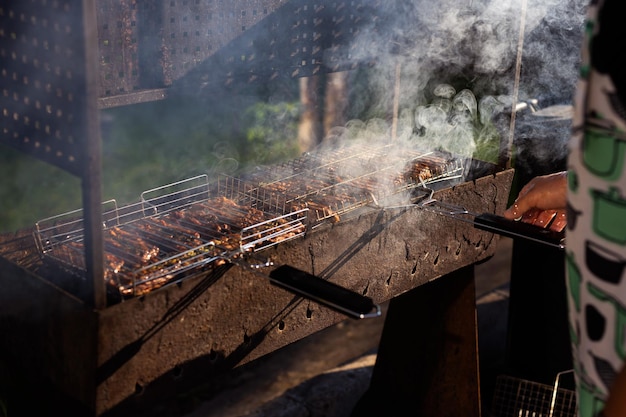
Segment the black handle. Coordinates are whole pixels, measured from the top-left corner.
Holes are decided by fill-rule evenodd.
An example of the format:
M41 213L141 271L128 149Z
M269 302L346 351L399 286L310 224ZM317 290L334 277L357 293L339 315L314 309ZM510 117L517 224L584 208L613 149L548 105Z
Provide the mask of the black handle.
M475 217L474 222L474 227L512 238L522 238L556 247L560 249L564 249L564 242L565 236L564 232L557 232L527 223L507 219L507 218L489 213L485 213Z
M359 319L380 316L381 312L380 307L373 303L372 299L352 291L316 276L287 265L282 265L270 272L269 276L271 283L296 294L310 299L351 317Z

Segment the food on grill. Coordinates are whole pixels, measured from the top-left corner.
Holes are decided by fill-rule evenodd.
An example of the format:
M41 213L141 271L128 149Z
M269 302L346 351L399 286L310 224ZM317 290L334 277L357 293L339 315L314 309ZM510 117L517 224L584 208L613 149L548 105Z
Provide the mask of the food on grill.
M121 257L127 257L135 262L137 267L145 265L158 256L160 248L154 244L150 243L134 234L132 234L120 227L115 227L105 230L105 236L104 234L105 250L108 252L116 253Z
M197 202L182 208L157 216L140 218L124 224L106 228L103 233L104 247L104 278L108 288L125 297L143 295L170 282L184 272L204 271L223 265L227 262L268 243L276 243L292 238L305 231L305 225L237 202L225 197L216 197L211 199ZM62 242L51 254L65 264L76 266L83 264L84 247L82 240L73 239Z
M324 202L322 196L322 201L309 200L305 202L300 206L304 207L309 208L313 216L313 220L318 221L328 219L335 223L340 221L340 215L337 209L332 208L330 202Z
M408 166L405 172L405 179L409 181L418 182L416 183L426 182L431 179L445 174L450 160L441 156L435 155L428 155L413 162Z
M458 167L457 160L444 153L431 152L410 157L384 156L367 156L362 152L355 159L348 151L335 161L314 160L317 165L311 167L289 164L276 170L261 171L244 182L229 177L226 186L220 183L216 189L190 181L195 186L173 193L166 185L143 194L156 195L135 206L125 207L122 215L117 208L107 213L107 226L104 230L104 278L110 293L125 297L138 296L195 273L205 272L231 261L236 261L247 253L303 235L307 228L306 220L314 226L322 222L339 222L344 214L359 207L378 202L378 199L447 175ZM69 221L49 228L41 243L43 252L65 265L84 271L84 252L80 222ZM310 164L312 155L301 159ZM208 198L209 190L219 196Z
M378 196L392 193L397 189L413 185L419 185L447 174L456 159L444 153L431 153L420 155L408 163L401 169L384 169L380 167L367 170L365 174L352 176L347 173L343 175L338 171L349 171L345 169L339 170L332 166L315 169L308 175L289 175L287 171L280 171L279 177L289 179L281 179L265 183L260 181L259 185L268 195L283 196L286 201L291 202L296 209L309 208L313 221L328 220L332 222L339 222L341 214L372 202ZM355 173L360 170L355 168Z

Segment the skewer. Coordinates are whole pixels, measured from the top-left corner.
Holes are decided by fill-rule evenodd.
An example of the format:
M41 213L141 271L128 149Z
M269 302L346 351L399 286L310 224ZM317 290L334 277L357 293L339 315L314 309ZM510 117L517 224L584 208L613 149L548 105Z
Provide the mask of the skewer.
M428 188L423 183L420 191L426 192L423 196L415 198L411 204L405 204L389 206L382 206L381 209L401 209L418 208L465 222L472 224L475 228L488 231L512 238L521 238L563 250L565 247L565 240L564 233L552 231L548 228L541 227L530 224L512 220L490 213L479 213L473 212L460 205L445 203L434 198L434 190Z
M397 138L397 132L398 118L399 106L400 84L401 66L398 61L395 66L395 75L394 92L393 107L392 124L391 139L393 143Z

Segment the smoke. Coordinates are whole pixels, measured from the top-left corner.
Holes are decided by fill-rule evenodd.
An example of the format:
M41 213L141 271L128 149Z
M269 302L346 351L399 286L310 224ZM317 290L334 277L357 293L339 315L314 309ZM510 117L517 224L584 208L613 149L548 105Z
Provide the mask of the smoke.
M535 102L535 107L523 106L515 134L517 148L523 148L525 163L535 159L541 163L561 160L565 157L566 143L569 138L568 125L559 119L557 129L540 127L553 120L521 116L542 107L571 103L577 78L586 0L469 1L465 3L451 0L435 1L416 0L384 3L385 7L371 25L361 28L354 42L342 51L346 60L365 62L374 57L377 64L367 73L367 92L353 94L351 105L363 114L381 118L393 108L395 99L399 107L398 134L420 139L411 132L420 131L423 139L438 147L469 156L484 146L487 139L491 141L508 134L509 124L502 119L496 120L501 112L509 112L518 103ZM537 149L525 142L526 138L547 135L548 146L538 143ZM436 90L445 87L454 93L444 95ZM400 95L396 96L393 85L400 85ZM521 63L517 58L521 50Z
M524 21L522 61L517 102L537 101L539 107L571 103L576 80L586 0L414 0L335 2L320 2L313 8L307 0L290 0L246 28L199 13L189 14L194 7L167 7L168 18L165 22L155 19L163 13L159 5L144 4L131 16L121 7L111 12L125 17L103 27L99 54L101 67L111 71L100 73L104 99L156 86L169 87L167 104L175 104L158 113L159 106L129 106L116 112L112 121L102 121L116 130L103 136L104 192L114 183L109 194L117 198L124 187L132 195L163 180L177 179L201 168L206 172L234 172L244 167L244 145L231 140L241 126L242 112L253 100L226 101L227 94L254 93L252 78L290 83L312 65L303 65L304 49L324 51L320 61L349 71L350 92L350 122L329 132L326 141L383 138L437 146L466 155L474 155L496 136L506 134L506 118L501 117L513 104L520 25ZM22 139L40 139L55 147L58 137L79 137L71 130L80 122L82 87L82 51L77 32L70 31L70 19L82 17L70 6L35 9L14 1L1 21L7 35L1 40L7 52L2 74L7 86L3 126ZM566 121L558 120L558 130L552 127L554 119L519 116L516 126L516 160L521 163L536 160L545 165L563 158L568 136ZM329 32L316 27L313 19L324 6L329 13L323 17L337 33L350 34L348 42L311 44L313 36L296 38L296 29L286 24L297 20L304 33ZM41 146L35 155L64 167L67 161L57 155L74 155ZM128 143L140 148L137 122L149 119L144 151L136 158ZM136 167L139 158L149 159L158 152L164 153L162 164L148 171ZM244 81L230 90L224 86L224 95L210 94L203 84L225 86L224 79ZM177 64L176 80L169 86L172 66L163 69L158 58L166 59L164 43L169 44L170 64ZM221 27L228 27L229 44L217 44ZM132 109L141 107L153 113L138 118L130 115ZM171 100L177 93L186 97L185 85L194 91L191 99ZM128 61L123 68L116 66L120 59L132 57L136 47L140 57ZM345 27L332 19L341 6ZM197 94L205 94L210 105L196 104ZM435 91L451 85L455 96ZM155 29L174 20L166 34ZM127 132L120 132L125 114L129 120ZM8 138L2 144L28 143ZM50 133L43 134L37 126L49 126ZM397 105L397 119L392 120L390 112ZM208 127L207 114L218 120ZM193 61L184 62L184 54L193 55ZM131 177L149 177L131 184ZM184 49L183 42L198 42ZM29 144L23 146L27 152L34 153ZM26 25L21 16L31 16ZM173 165L178 160L191 163ZM351 14L363 14L351 20Z
M270 91L277 83L293 84L298 77L315 75L318 61L327 70L348 72L349 96L348 124L331 129L323 140L330 144L346 138L385 141L392 137L413 144L426 144L466 156L493 158L499 146L498 140L508 134L508 117L517 102L538 101L539 106L570 102L577 75L579 51L586 0L443 0L439 1L413 0L346 2L321 2L313 7L306 0L293 0L281 6L188 72L172 85L170 95L201 94L207 98L207 112L218 115L219 123L235 129L233 136L247 129L244 116L248 102L229 98L265 91L267 97L258 97L259 101L285 98L284 90ZM226 147L218 156L212 149L208 173L223 169L229 172L275 162L272 156L285 151L274 139L279 136L285 143L293 134L287 123L281 125L276 114L265 114L261 134L253 134L248 142L238 141L239 149ZM531 135L532 123L518 123L526 130L515 133L521 139ZM209 140L225 142L228 134L218 135L216 127L212 126ZM215 33L215 22L207 22L197 33ZM447 85L455 91L452 96L442 96L434 90ZM562 158L565 146L554 146L552 159ZM522 46L521 71L517 80L518 53ZM297 93L288 98L297 101ZM565 133L558 141L566 142ZM270 139L258 140L263 135Z

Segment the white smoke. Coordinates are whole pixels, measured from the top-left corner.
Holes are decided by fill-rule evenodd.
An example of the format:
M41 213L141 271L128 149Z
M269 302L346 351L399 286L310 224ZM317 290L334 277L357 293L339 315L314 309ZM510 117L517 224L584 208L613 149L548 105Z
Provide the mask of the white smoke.
M411 135L410 119L413 130L425 130L428 141L448 150L471 156L482 139L493 138L493 132L487 132L492 118L508 107L509 113L515 103L533 101L539 105L570 104L577 77L586 0L495 0L462 2L451 0L436 1L385 2L386 8L370 27L361 28L354 43L347 48L346 59L364 62L374 56L378 65L371 69L367 86L369 90L363 98L364 103L352 103L357 109L369 108L370 114L380 115L392 108L395 100L399 103L398 135ZM566 147L558 144L549 148L551 159L563 158ZM434 90L451 84L456 96L441 96ZM557 140L562 144L569 139L566 130ZM395 96L393 85L400 85L401 96ZM519 136L522 140L529 132L520 132ZM546 158L544 146L540 158ZM522 128L528 129L528 125L521 123ZM412 112L413 118L405 117ZM500 134L508 134L500 129Z

